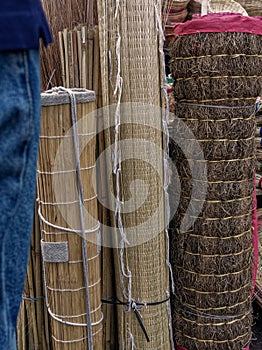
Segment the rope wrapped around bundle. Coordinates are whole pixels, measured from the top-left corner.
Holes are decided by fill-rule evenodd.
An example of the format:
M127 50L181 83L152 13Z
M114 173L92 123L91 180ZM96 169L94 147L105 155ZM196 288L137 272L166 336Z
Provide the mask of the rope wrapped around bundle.
M174 94L176 103L173 129L177 135L171 146L172 158L177 168L181 189L174 187L172 196L180 198L179 206L171 226L171 261L173 268L176 290L172 305L173 323L176 343L189 350L237 350L246 348L250 344L252 320L251 307L252 282L254 278L253 263L254 257L252 215L254 206L253 199L255 164L255 122L254 109L256 98L262 91L262 78L259 67L262 65L261 32L254 33L254 29L261 20L230 14L210 14L176 27L177 37L173 45L171 69L174 80ZM184 141L186 151L178 147ZM201 151L196 153L196 143ZM173 182L178 181L173 174ZM200 187L198 191L193 192L196 187ZM190 130L190 136L185 130Z

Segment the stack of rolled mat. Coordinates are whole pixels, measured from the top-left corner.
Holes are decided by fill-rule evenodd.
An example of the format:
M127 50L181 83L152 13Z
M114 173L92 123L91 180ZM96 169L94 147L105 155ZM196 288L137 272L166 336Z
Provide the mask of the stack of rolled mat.
M162 8L162 13L164 21L165 27L165 35L167 42L170 42L174 36L174 27L176 24L184 22L186 18L188 13L187 8L187 6L190 0L175 0L171 1L168 1L164 2L164 6Z

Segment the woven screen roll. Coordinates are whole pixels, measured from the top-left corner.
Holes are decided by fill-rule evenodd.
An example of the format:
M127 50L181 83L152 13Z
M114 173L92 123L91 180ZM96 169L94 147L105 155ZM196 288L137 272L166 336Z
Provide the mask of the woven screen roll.
M75 89L69 90L59 88L42 94L42 128L40 142L38 169L38 198L42 240L41 244L45 281L45 296L51 329L52 345L54 349L102 349L101 283L99 234L95 177L92 175L95 170L96 132L95 96L93 91ZM77 129L71 127L77 125Z
M167 243L164 225L165 209L159 210L159 204L164 195L164 173L163 169L164 155L162 128L162 117L160 112L153 127L148 127L153 119L154 108L159 111L162 104L161 88L162 74L162 63L158 53L161 46L159 39L161 20L161 1L135 0L128 1L98 0L98 8L103 102L104 106L116 103L108 111L110 118L104 113L105 127L111 125L111 133L105 130L105 147L114 146L112 154L117 163L114 175L109 181L116 197L112 202L111 225L117 227L116 234L120 238L117 247L114 251L114 258L116 281L116 297L108 295L107 298L115 302L118 313L117 321L119 349L163 349L167 350L171 348L169 304L169 273L167 263ZM150 236L150 224L146 228L144 223L150 220L156 212L159 218L154 227L158 234ZM134 201L134 209L125 213L125 202ZM123 238L132 227L132 236L127 235L127 241ZM147 192L147 196L140 202L142 192ZM152 161L160 168L158 172L152 165ZM157 153L156 148L163 150L161 154ZM141 238L147 235L149 239L145 241ZM111 157L107 162L112 163ZM120 107L120 116L117 112Z
M255 127L254 104L262 89L262 79L260 72L262 61L261 35L250 33L260 21L239 15L221 15L212 14L184 24L180 28L172 49L172 72L174 79L174 94L176 102L175 114L179 119L174 121L173 127L178 137L172 147L172 157L177 167L181 186L180 201L179 207L172 226L171 251L171 261L174 271L176 290L172 303L172 314L176 342L182 349L193 350L231 350L248 349L252 334L251 295L254 281L253 260L254 255L252 219L255 163ZM176 145L184 141L184 151Z

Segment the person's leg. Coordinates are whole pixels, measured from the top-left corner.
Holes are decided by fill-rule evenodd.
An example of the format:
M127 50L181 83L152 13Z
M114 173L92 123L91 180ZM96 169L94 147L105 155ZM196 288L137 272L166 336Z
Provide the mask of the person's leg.
M17 317L25 280L34 209L36 166L40 127L40 88L39 55L38 50L23 51L0 53L0 349L16 350L15 333Z

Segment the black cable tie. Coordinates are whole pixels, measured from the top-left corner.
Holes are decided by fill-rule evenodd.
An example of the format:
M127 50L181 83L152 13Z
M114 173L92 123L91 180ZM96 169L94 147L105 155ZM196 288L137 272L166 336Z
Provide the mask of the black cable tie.
M157 302L148 303L136 302L133 300L132 299L131 303L122 301L117 298L111 299L113 300L105 299L101 299L102 303L104 303L114 305L118 305L127 306L127 307L132 309L144 334L146 338L147 342L150 342L150 339L148 335L145 327L143 323L142 318L138 310L139 307L148 306L156 306L162 304L166 302L171 298L169 297L164 300Z
M147 342L150 342L150 340L144 325L142 319L142 318L137 308L137 304L133 301L131 303L131 307L134 312L140 326L146 338Z

